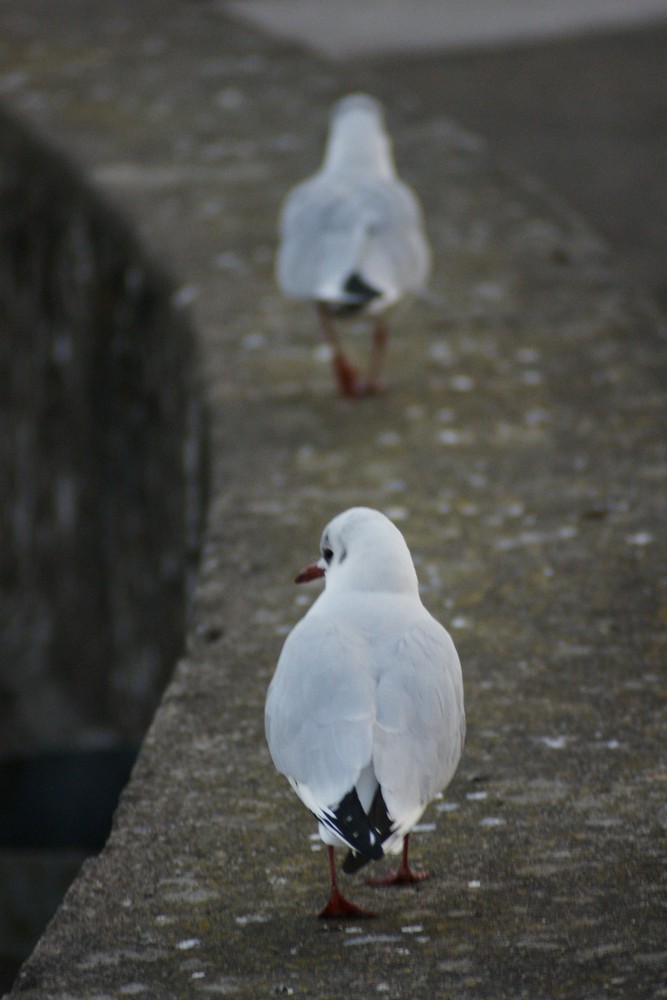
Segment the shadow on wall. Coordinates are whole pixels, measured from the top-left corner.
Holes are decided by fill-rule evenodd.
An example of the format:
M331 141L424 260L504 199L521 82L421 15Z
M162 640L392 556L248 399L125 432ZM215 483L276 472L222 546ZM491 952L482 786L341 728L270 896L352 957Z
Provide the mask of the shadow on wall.
M20 126L0 114L0 606L0 866L17 874L20 856L39 850L41 871L46 850L74 851L74 863L104 844L119 792L128 776L135 753L183 645L204 515L206 478L203 415L192 330L173 305L173 288L168 279L149 263L117 215L86 188L68 165L38 145ZM0 954L13 961L24 957L41 928L8 931L0 897ZM41 884L25 885L26 910L34 910ZM82 835L78 819L97 815L95 831ZM44 901L46 920L57 903ZM28 862L34 883L35 854Z

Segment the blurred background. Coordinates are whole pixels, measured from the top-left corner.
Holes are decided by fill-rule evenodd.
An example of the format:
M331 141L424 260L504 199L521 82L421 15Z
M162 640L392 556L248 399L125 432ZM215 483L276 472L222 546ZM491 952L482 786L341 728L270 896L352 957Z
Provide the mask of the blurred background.
M336 0L330 4L301 0L227 0L218 6L281 38L294 40L350 67L386 64L387 78L417 89L434 113L445 114L488 140L493 152L511 170L534 175L591 223L612 245L630 277L667 306L666 238L667 181L667 0L565 0L556 4L543 0L416 0L408 5L396 0Z
M144 732L183 645L205 506L204 418L198 399L192 333L171 306L173 289L143 258L141 248L106 215L79 177L0 116L0 320L2 324L0 429L0 989L9 985L85 857L101 849ZM189 0L316 51L359 78L368 64L420 94L422 114L445 115L486 140L492 153L508 171L528 175L582 215L608 240L629 279L667 308L667 134L667 0L410 0L233 0Z

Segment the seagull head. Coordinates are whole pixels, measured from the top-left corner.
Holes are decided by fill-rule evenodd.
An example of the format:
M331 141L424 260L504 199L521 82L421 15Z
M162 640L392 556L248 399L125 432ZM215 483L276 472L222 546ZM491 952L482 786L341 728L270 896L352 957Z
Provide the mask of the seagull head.
M384 128L384 111L381 102L367 93L353 93L342 98L335 103L330 113L330 122L331 126L345 117L358 114L372 119Z
M401 532L384 514L371 508L354 507L336 516L323 531L320 546L320 559L302 570L296 578L298 584L324 576L327 589L338 589L392 593L418 594L417 576L409 550Z
M369 95L360 93L348 95L337 102L332 109L324 165L325 170L344 174L361 171L380 177L394 177L395 169L390 139L385 129L383 108L379 101Z

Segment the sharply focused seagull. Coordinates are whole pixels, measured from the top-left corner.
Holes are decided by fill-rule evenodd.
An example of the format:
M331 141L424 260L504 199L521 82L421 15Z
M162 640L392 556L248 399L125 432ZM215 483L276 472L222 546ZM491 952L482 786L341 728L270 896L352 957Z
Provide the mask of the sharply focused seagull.
M319 834L328 848L332 894L320 917L373 916L345 899L338 888L333 846L349 848L342 870L351 873L387 852L403 854L399 871L370 884L392 884L418 881L427 874L413 872L408 865L408 836L431 800L450 783L462 754L465 732L462 676L459 659L450 636L422 605L412 558L401 532L381 512L361 507L348 510L334 518L322 533L319 561L305 568L296 579L299 583L325 576L325 590L287 637L267 694L265 717L267 742L275 765L319 822Z
M380 390L380 373L387 337L385 314L402 296L422 289L430 271L430 251L423 227L421 210L414 192L397 177L389 135L385 131L382 105L369 95L355 94L341 99L333 108L323 164L314 175L296 186L288 195L281 210L277 281L287 297L315 301L325 337L333 352L334 371L341 394L352 397ZM367 377L362 381L344 355L336 333L336 318L367 313L374 321L373 343Z

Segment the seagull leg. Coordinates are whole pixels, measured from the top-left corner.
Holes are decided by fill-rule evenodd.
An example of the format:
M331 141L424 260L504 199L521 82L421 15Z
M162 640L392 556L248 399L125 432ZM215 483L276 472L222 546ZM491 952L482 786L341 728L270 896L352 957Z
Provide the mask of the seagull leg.
M354 398L360 395L360 389L357 371L346 358L342 350L331 315L326 303L320 302L317 305L320 321L326 341L330 346L333 352L332 361L335 376L341 395L350 398Z
M380 321L374 329L372 345L367 378L363 384L362 391L366 394L376 394L382 392L384 387L379 377L384 358L388 336L388 329L384 322Z
M338 889L333 846L327 846L331 881L331 894L328 902L324 908L317 916L322 919L343 918L373 918L377 914L365 910L348 901Z
M401 867L395 871L383 877L377 878L366 878L367 885L380 886L386 886L412 884L426 879L430 877L431 873L427 871L421 872L413 872L409 866L408 859L408 848L409 834L404 837Z

